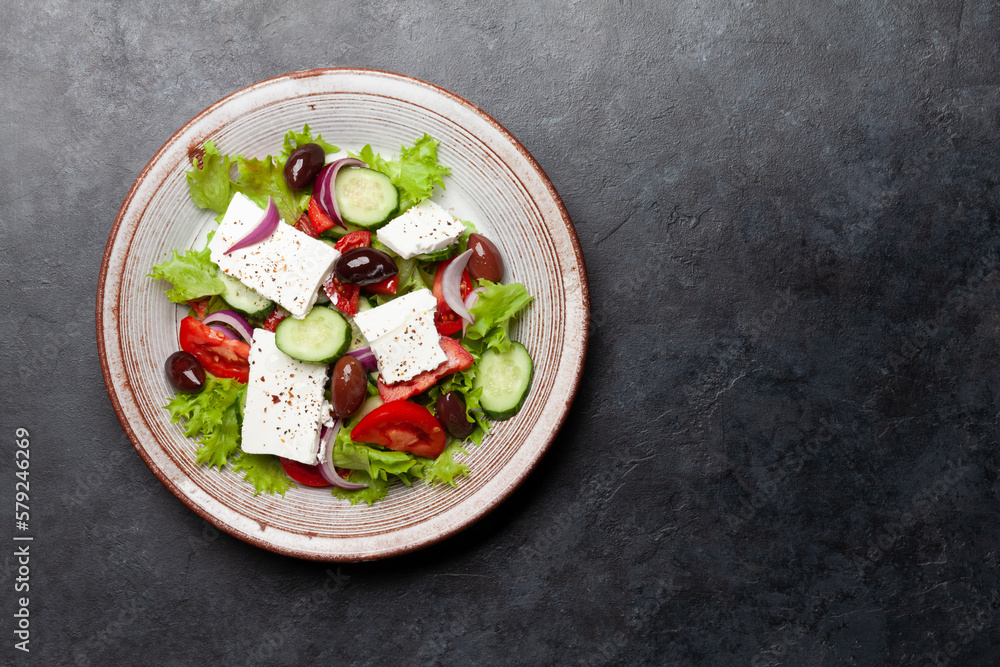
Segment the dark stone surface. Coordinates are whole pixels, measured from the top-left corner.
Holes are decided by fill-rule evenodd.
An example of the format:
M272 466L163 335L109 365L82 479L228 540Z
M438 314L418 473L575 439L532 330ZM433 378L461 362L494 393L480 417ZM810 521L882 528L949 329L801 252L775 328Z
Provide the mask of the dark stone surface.
M1000 411L1000 213L1000 5L994 0L857 1L501 2L16 2L6 1L0 55L0 196L3 370L3 533L13 537L14 428L31 433L30 657L12 648L17 562L8 549L0 567L2 663L61 665L548 664L991 665L1000 649L997 418ZM110 406L99 369L92 317L101 253L119 205L145 162L178 127L218 98L262 78L318 66L360 66L398 71L441 85L480 105L520 138L552 178L577 226L590 277L594 321L585 377L566 426L536 473L494 514L456 538L403 559L334 568L277 556L216 533L166 491L133 451Z

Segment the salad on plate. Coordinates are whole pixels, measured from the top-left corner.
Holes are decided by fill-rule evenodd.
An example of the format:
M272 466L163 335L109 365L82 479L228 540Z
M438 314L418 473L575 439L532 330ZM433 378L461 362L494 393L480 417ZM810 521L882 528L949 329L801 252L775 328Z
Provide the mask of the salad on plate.
M166 298L189 310L178 326L179 349L165 360L166 375L176 394L164 407L198 445L195 455L199 464L237 472L260 493L284 494L293 484L331 488L333 496L369 504L385 498L392 483L454 486L470 469L455 457L488 436L491 422L510 418L521 408L530 390L534 362L526 348L508 337L511 323L533 300L521 283L503 283L505 268L500 249L470 222L458 219L430 198L451 171L437 161L438 142L426 134L388 160L366 145L357 152L342 151L305 127L286 133L280 153L260 159L222 153L210 140L193 160L187 179L193 203L216 213L219 224L203 249L178 252L153 268L150 277L171 283Z

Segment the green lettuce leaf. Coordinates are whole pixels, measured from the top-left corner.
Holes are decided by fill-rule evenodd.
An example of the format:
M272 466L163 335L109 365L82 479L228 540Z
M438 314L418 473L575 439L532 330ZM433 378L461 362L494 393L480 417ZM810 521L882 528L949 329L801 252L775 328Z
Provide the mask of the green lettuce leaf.
M255 488L254 496L262 493L283 495L286 491L294 485L285 472L280 461L276 456L265 454L248 454L239 449L238 457L233 462L232 467L234 471L243 473L243 479L253 484Z
M239 404L247 386L235 380L217 377L207 372L205 388L197 394L185 394L178 392L165 408L171 412L171 423L185 422L182 426L185 436L196 439L200 446L196 453L196 459L199 464L222 468L237 451L240 443L240 429Z
M272 155L263 160L238 157L236 161L239 169L239 177L233 185L236 190L244 194L263 208L267 206L269 196L273 198L278 209L280 217L288 224L294 225L307 208L310 195L309 190L293 191L284 179L284 161L275 161Z
M223 155L216 149L213 141L207 141L204 147L204 154L201 158L200 163L197 157L192 158L193 169L186 174L187 180L192 201L199 207L213 210L220 214L224 213L227 209L232 196L232 183L230 179L230 170L233 160L230 156Z
M453 487L457 486L456 479L469 475L469 468L463 463L454 461L454 455L458 453L468 454L467 450L463 448L462 443L453 440L435 460L427 459L423 467L423 481L432 486L440 483Z
M297 133L291 130L285 134L282 151L280 157L280 162L284 164L292 152L300 146L310 143L314 143L318 145L323 149L325 153L335 153L339 151L338 147L323 140L321 135L312 136L308 124L305 124L301 133Z
M188 250L181 256L176 249L172 251L172 258L160 264L155 265L148 277L166 280L174 286L165 292L168 298L172 303L182 303L205 296L220 294L224 289L224 283L218 276L217 266L210 260L210 252L207 246L202 251Z
M337 467L363 471L373 477L388 481L391 474L397 476L407 473L417 462L416 457L408 453L382 449L355 442L350 437L350 432L346 427L342 426L333 442L334 452L334 462Z
M386 175L400 192L399 210L403 211L430 197L435 185L445 188L443 178L451 173L450 169L439 164L437 158L437 148L439 143L429 135L425 134L411 146L402 146L400 155L391 160L387 160L374 152L370 145L366 145L359 153L350 153L351 156L363 160L373 169Z
M388 493L390 482L377 476L373 477L362 470L353 470L347 477L347 481L368 484L368 488L356 490L346 490L339 487L333 487L331 495L350 501L352 505L362 501L369 506L378 501L384 500Z
M511 345L507 334L512 318L531 303L533 298L521 283L497 284L483 280L479 284L485 288L479 295L477 303L469 310L476 322L468 327L465 340L474 352L481 353L488 349L495 349L499 352L505 352Z

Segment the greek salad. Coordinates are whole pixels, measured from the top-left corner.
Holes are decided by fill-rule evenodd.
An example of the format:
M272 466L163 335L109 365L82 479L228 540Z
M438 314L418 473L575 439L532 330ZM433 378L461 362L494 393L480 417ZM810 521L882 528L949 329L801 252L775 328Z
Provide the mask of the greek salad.
M203 249L178 252L153 268L150 277L170 283L166 298L189 309L178 331L179 347L165 362L166 375L176 394L164 407L198 445L195 455L198 464L237 472L260 493L282 494L295 484L330 487L334 496L370 505L386 496L392 483L456 484L470 469L454 457L487 437L491 422L510 418L522 407L531 385L534 364L526 348L508 337L510 324L533 300L521 283L503 283L504 261L499 248L470 222L458 219L429 198L451 172L437 161L438 142L426 134L387 160L367 145L355 153L340 150L306 127L286 133L280 154L260 159L223 153L209 140L194 158L187 179L193 203L216 213L219 224Z

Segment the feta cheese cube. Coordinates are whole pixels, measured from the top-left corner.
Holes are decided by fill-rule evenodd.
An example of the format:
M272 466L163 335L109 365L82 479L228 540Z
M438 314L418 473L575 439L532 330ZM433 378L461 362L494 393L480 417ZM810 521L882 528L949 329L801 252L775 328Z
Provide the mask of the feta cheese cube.
M456 242L465 230L464 224L452 216L440 206L429 200L425 200L391 221L376 232L378 240L403 258L407 259L442 249Z
M250 366L246 405L242 430L242 449L248 453L277 455L310 465L316 464L319 451L321 426L324 418L323 410L326 404L324 393L327 383L327 365L297 361L280 351L275 344L275 334L262 329L255 329L249 357Z
M239 280L266 298L274 301L287 310L297 319L303 319L314 304L320 288L329 276L340 253L329 245L311 237L282 222L271 236L258 244L237 250L227 255L226 251L258 224L262 216L262 209L241 193L236 192L218 229L209 244L211 258L223 272Z
M386 304L357 314L353 320L370 344L371 349L377 360L383 382L390 384L410 380L422 372L432 370L447 360L447 356L439 344L440 337L434 324L436 300L430 290L422 289L400 297Z

